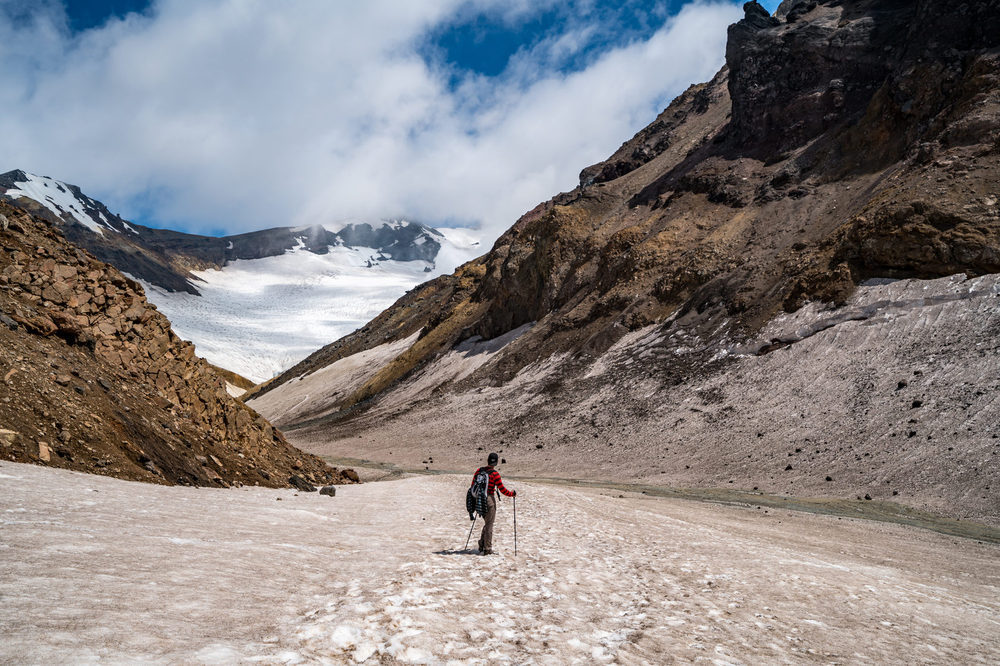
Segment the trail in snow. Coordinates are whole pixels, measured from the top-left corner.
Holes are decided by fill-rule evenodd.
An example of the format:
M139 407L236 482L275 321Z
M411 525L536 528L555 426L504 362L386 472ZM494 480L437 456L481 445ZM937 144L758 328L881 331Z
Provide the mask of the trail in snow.
M378 663L390 658L404 663L651 663L706 661L717 663L834 662L995 663L1000 657L1000 548L889 525L777 512L516 483L518 498L518 557L513 557L512 503L501 504L494 543L500 555L485 558L461 550L470 527L462 505L466 477L425 477L339 488L336 498L257 488L222 490L158 487L6 462L0 468L0 631L0 662L144 661L149 662Z

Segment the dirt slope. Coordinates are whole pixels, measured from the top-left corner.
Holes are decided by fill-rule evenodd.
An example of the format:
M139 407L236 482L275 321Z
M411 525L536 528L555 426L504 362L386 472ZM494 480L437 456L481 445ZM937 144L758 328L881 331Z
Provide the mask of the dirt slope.
M0 377L0 457L159 483L206 485L255 484L286 487L294 475L315 483L341 480L342 473L291 446L266 419L228 395L224 380L203 360L194 356L194 346L175 337L168 322L145 298L141 287L111 267L72 245L45 221L0 202Z

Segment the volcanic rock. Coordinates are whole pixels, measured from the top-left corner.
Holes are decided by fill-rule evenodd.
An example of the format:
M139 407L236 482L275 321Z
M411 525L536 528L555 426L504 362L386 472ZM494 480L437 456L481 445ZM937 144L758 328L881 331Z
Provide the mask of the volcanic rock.
M301 491L306 492L315 492L316 488L300 476L296 475L292 475L289 479L289 484Z

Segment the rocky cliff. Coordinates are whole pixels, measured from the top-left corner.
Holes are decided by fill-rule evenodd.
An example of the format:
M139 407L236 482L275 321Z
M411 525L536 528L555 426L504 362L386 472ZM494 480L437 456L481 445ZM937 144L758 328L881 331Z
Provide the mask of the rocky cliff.
M168 321L145 299L141 287L115 269L70 244L49 222L0 202L0 374L0 456L10 460L34 462L145 481L193 485L257 485L278 486L346 480L354 474L327 467L320 459L296 450L263 417L228 395L225 383L206 362L194 356L194 347L173 335Z
M579 187L543 203L516 222L483 257L412 291L362 330L330 345L263 388L251 404L293 429L295 440L317 450L347 452L360 431L368 456L400 455L406 437L418 451L440 442L435 460L461 461L473 443L518 451L521 468L539 473L657 480L663 482L882 498L898 483L911 504L998 519L999 494L986 478L999 469L992 431L1000 416L988 393L1000 373L991 327L997 320L990 282L945 288L937 279L1000 274L1000 8L996 3L881 0L785 1L774 17L753 2L745 4L745 19L730 27L725 68L709 83L694 86L605 162L583 169ZM977 386L960 404L937 402L939 431L921 430L929 411L911 412L894 387L911 379L935 376L935 391L964 396L967 382ZM898 303L917 303L923 288L960 306L924 311ZM822 371L803 351L811 345L834 365ZM779 323L799 311L812 313L796 331ZM913 328L892 329L893 314L906 311ZM811 462L793 465L784 456L810 451ZM896 281L899 292L880 301L876 291ZM862 321L872 336L855 335Z

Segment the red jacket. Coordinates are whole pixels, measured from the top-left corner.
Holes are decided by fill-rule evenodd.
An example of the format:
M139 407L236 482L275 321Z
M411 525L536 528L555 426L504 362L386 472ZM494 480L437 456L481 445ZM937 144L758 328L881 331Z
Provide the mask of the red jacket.
M488 471L489 481L487 492L489 494L493 494L495 489L497 489L505 495L511 497L515 494L505 488L499 473L496 469L491 466L478 468L473 476L473 481L470 486L474 483L475 476L482 470Z

